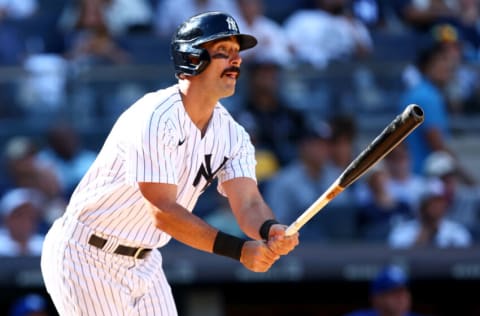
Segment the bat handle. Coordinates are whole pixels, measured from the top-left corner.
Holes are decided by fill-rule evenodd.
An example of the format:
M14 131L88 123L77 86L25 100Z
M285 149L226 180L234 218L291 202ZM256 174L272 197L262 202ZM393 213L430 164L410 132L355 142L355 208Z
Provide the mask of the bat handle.
M286 229L285 234L286 236L290 236L296 233L303 225L297 220L294 222Z
M339 185L339 181L337 180L307 209L286 229L285 234L286 236L290 236L294 234L317 213L334 198L341 192L345 189Z

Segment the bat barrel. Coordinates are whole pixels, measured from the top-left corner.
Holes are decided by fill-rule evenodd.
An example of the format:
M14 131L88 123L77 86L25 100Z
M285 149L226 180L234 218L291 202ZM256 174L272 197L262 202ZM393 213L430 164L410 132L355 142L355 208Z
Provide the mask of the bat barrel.
M418 126L424 121L424 112L422 108L415 104L410 104L389 124L385 128L370 144L367 148L360 153L356 158L345 170L340 177L340 186L345 188L355 181L376 163L389 153L392 150Z

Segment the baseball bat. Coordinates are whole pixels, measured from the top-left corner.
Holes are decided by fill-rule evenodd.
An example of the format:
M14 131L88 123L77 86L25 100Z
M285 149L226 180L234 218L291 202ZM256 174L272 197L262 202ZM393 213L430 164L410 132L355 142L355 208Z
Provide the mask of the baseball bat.
M286 230L286 235L289 236L295 233L325 206L350 185L358 179L390 152L399 144L417 127L424 121L424 113L422 108L415 104L410 104L405 108L403 112L396 116L374 140L350 163L342 173L320 197L297 218Z

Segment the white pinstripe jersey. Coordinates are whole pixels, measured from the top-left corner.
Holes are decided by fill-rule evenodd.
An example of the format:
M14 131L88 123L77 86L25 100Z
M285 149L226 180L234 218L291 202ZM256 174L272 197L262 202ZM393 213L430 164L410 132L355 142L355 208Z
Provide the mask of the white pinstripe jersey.
M255 167L254 148L246 131L237 123L220 103L216 105L206 133L203 137L186 112L182 103L178 85L146 94L122 114L114 125L95 161L75 190L66 211L66 216L73 216L94 230L108 235L118 237L122 244L147 247L160 247L168 242L170 236L155 227L136 182L158 182L178 185L177 202L192 212L201 193L214 177L218 177L218 190L222 192L221 185L223 181L238 177L249 177L255 179Z

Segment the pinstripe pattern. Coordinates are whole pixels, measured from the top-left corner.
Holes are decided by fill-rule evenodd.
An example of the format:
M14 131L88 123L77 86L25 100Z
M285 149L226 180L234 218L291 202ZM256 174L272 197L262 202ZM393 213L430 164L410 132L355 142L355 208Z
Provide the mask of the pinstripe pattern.
M168 283L161 268L161 255L157 250L144 261L108 253L120 244L129 246L151 248L163 247L171 237L154 226L138 187L137 182L158 182L178 185L177 203L192 211L205 186L218 176L219 192L223 193L221 182L237 177L249 177L255 179L254 149L245 130L236 123L220 102L216 105L210 124L203 136L184 110L177 84L169 88L147 94L123 113L114 125L95 161L75 190L65 213L51 229L47 235L42 256L42 270L47 288L61 315L176 315L176 310ZM87 244L88 237L92 232L108 240L103 251Z
M60 315L152 315L169 316L177 314L171 291L162 269L162 259L159 251L154 251L144 260L138 260L128 257L111 254L87 244L88 237L92 232L89 228L78 222L58 220L54 225L45 241L41 262L42 272L46 281L46 286ZM59 243L54 239L57 234L67 237Z

